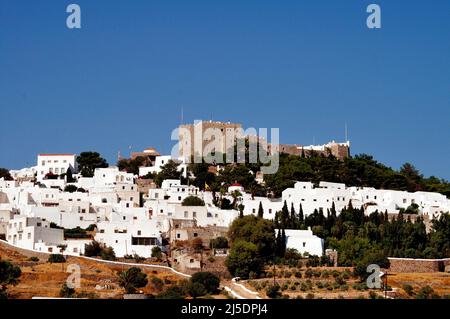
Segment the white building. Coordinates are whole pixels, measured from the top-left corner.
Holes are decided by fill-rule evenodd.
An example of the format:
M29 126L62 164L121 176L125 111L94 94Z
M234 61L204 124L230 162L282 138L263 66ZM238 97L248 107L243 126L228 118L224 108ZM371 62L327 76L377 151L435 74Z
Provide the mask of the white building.
M76 154L39 154L37 157L37 164L36 168L37 176L37 181L41 181L44 180L47 174L58 175L65 174L70 167L73 174L77 172Z
M299 253L303 254L308 253L309 255L313 255L322 256L324 251L324 240L314 235L311 229L305 230L301 230L285 229L286 241L286 249L296 249ZM280 230L276 230L276 234L277 232Z
M146 209L142 208L136 208L130 209L122 213L113 212L110 216L108 221L102 221L97 224L98 232L96 233L95 240L113 248L117 257L122 257L126 255L132 255L136 254L142 257L150 258L153 247L157 246L161 246L161 233L164 228L168 229L169 225L165 225L163 220L149 216Z
M182 173L182 177L187 177L187 164L184 163L182 159L176 159L174 160L171 155L161 155L155 157L155 161L153 166L144 166L139 168L139 176L141 177L146 175L149 173L156 174L160 172L161 172L163 166L167 164L168 162L172 160L178 163L179 163L177 170Z

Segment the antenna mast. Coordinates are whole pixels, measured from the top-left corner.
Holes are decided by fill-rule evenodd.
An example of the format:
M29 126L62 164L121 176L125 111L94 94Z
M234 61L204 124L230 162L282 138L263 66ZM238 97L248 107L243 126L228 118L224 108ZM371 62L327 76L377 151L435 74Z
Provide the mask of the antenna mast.
M348 131L347 122L345 122L345 142L348 142Z

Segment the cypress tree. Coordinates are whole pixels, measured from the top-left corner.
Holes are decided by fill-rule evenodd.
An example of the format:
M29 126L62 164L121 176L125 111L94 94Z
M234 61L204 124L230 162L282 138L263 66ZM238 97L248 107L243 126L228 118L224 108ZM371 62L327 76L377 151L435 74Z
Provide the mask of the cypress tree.
M290 223L290 227L291 229L295 229L298 227L296 227L298 223L297 220L293 203L291 203L291 210L290 221L289 225Z
M259 204L258 213L258 218L263 218L264 211L263 210L262 202L260 200Z
M298 220L301 226L302 224L303 226L304 220L304 215L302 205L300 202L299 211Z

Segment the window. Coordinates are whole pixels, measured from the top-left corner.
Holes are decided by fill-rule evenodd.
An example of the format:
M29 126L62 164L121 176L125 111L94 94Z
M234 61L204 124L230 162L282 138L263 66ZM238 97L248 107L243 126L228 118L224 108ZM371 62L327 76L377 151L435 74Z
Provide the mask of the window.
M198 236L198 233L194 233L193 236L196 237Z
M156 238L152 237L132 237L132 245L140 245L145 246L156 245L157 243Z
M184 218L188 218L188 213L186 210L184 213Z
M190 259L190 263L194 263L194 259Z
M74 247L73 250L74 253L77 253L78 252L78 248Z
M181 236L178 232L177 235L177 239L181 238Z
M31 239L31 233L28 233L27 235L27 239Z
M139 230L138 229L137 234L140 236L141 235L141 231Z
M107 199L106 198L102 198L102 203L107 203Z
M252 210L253 215L254 214L256 213L256 209L254 207Z
M196 212L191 213L193 214L193 218L196 218L197 217Z
M86 209L82 209L81 211L82 213L86 213Z
M306 247L306 242L303 242L303 247Z
M45 161L42 161L41 165L42 163L42 166L45 166Z
M181 196L178 196L178 200L181 201Z
M269 214L272 214L272 209L269 209Z
M123 220L126 220L126 216L123 216Z
M100 233L104 233L106 231L104 229L100 229Z

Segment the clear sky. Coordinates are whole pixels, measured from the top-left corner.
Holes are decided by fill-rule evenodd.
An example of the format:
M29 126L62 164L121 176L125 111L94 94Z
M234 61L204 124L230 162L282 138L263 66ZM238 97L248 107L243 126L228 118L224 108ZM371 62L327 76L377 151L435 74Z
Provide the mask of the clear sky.
M115 164L118 150L127 155L129 145L134 151L153 146L167 155L175 142L170 140L170 133L180 122L181 106L186 123L198 119L241 122L245 127L280 127L280 142L306 144L344 140L344 126L347 121L352 153L368 153L395 169L408 160L425 174L450 179L450 1L368 1L356 0L266 1L262 0L218 1L146 1L54 0L42 1L0 0L0 167L15 168L35 165L36 154L97 150ZM71 3L80 4L82 12L82 29L70 31L66 26L66 6ZM366 26L366 6L371 3L381 4L382 29L370 31Z

